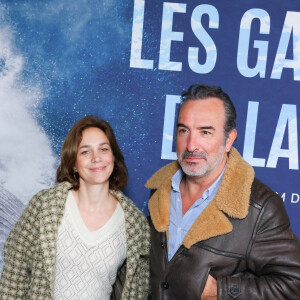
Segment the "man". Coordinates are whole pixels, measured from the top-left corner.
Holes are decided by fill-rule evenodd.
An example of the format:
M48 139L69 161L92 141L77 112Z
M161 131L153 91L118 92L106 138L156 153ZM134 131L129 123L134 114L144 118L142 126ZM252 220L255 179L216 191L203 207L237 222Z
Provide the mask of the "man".
M177 161L167 165L154 174L147 182L146 187L152 189L152 195L149 201L152 245L150 259L152 298L156 300L180 299L236 299L240 300L285 299L300 299L300 243L290 228L289 219L284 208L282 199L268 187L254 177L254 170L240 155L232 145L236 138L236 111L229 97L221 88L202 85L193 85L182 96L182 104L179 111L177 127Z

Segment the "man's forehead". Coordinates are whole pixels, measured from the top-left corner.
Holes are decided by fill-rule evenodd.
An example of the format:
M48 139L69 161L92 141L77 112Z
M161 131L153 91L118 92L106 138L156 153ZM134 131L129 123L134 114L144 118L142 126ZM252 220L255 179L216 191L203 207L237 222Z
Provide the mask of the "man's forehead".
M213 97L208 97L210 98L198 99L190 99L185 101L180 108L179 112L178 113L178 119L182 114L182 113L186 114L197 113L201 113L201 111L206 111L204 112L209 113L216 114L214 113L222 114L222 112L225 117L225 109L223 101L221 99Z

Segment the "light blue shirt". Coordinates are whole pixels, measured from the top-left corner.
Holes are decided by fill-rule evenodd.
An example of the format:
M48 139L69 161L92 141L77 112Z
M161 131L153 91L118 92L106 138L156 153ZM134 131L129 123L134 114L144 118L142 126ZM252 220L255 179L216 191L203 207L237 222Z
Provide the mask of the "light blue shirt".
M184 217L182 213L182 202L180 190L180 183L183 177L183 173L181 169L178 170L171 179L172 183L172 187L170 193L170 223L168 229L169 229L168 254L168 259L170 260L176 252L182 243L184 239L186 234L189 230L195 221L202 212L206 207L212 200L216 194L218 190L225 168L215 182L208 188L204 191L202 197L196 200L194 203L184 215Z

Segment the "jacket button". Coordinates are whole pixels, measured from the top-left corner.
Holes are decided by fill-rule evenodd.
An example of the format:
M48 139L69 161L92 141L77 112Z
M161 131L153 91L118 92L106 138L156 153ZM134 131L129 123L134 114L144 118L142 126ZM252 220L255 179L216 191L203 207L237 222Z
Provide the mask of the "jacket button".
M164 243L162 241L161 244L162 249L164 249Z
M167 282L163 282L162 281L161 286L163 289L168 289L169 288L169 284Z
M231 287L230 290L231 294L233 295L237 295L239 292L239 288L235 285Z

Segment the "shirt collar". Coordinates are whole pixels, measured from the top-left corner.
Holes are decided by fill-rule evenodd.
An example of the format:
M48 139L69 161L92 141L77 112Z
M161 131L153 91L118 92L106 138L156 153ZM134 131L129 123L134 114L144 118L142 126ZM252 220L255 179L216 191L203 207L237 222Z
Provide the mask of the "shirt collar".
M180 192L180 183L183 177L183 172L181 168L180 167L176 173L175 173L171 179L172 185L173 190L176 192Z
M172 187L175 192L179 192L180 194L180 183L183 177L183 172L181 168L179 168L179 170L175 173L171 179ZM223 170L219 176L210 187L207 188L203 193L202 198L205 199L211 195L217 186L219 186L219 184L221 180L225 170L227 163L226 161L226 164Z

